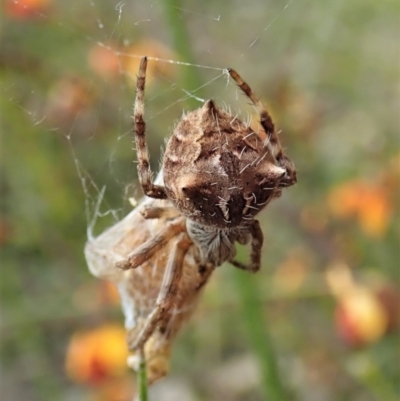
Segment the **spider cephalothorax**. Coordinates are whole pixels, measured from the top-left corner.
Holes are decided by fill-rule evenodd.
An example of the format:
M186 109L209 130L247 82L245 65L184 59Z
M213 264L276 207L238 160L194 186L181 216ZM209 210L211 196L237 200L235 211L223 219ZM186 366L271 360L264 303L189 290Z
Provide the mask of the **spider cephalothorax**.
M172 136L168 142L163 162L165 190L171 201L182 214L194 221L204 225L221 228L232 228L245 225L273 198L281 195L281 182L287 174L286 169L279 165L266 143L246 124L236 117L216 107L213 101L209 100L200 108L185 115L175 128Z

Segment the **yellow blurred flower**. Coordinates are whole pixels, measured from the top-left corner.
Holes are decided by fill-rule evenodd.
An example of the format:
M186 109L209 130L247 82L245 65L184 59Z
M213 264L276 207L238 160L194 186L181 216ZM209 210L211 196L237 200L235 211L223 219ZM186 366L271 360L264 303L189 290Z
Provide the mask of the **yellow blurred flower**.
M336 300L336 304L334 317L336 330L341 339L347 344L353 346L361 346L370 344L379 340L387 333L391 325L396 325L396 320L392 315L399 311L395 305L398 299L398 294L396 290L386 285L382 285L378 288L371 287L356 281L350 268L344 261L337 261L329 266L326 271L326 278L328 286Z
M355 287L353 291L341 297L336 308L335 313L336 326L340 336L346 342L351 345L360 345L372 343L380 339L385 333L388 327L389 321L388 315L386 311L377 296L370 289L363 287Z
M113 324L107 324L89 331L75 333L72 337L67 351L66 362L66 371L68 376L74 381L91 384L98 384L111 377L117 377L125 373L127 369L126 361L128 356L127 346L125 340L126 336L125 329L121 326Z

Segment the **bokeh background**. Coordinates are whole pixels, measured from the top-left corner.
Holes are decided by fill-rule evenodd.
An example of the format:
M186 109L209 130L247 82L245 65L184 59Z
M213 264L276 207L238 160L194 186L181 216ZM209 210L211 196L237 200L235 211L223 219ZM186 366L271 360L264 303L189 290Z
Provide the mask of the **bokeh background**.
M286 150L298 168L299 182L259 215L265 235L262 270L254 277L224 265L214 274L194 317L175 343L171 375L151 388L152 400L215 400L393 401L400 398L399 379L399 203L400 159L399 136L399 3L393 0L314 1L308 0L188 1L4 0L1 5L0 45L1 157L1 217L0 222L1 270L1 399L5 401L28 400L87 400L122 401L134 399L135 377L125 366L123 318L115 288L89 275L83 253L88 226L97 234L130 211L129 197L140 198L130 133L135 74L141 54L173 61L150 61L146 99L146 115L153 168L158 169L163 144L182 112L200 106L202 97L230 105L245 119L255 113L221 69L232 66L245 78L272 112ZM105 191L98 211L95 203Z

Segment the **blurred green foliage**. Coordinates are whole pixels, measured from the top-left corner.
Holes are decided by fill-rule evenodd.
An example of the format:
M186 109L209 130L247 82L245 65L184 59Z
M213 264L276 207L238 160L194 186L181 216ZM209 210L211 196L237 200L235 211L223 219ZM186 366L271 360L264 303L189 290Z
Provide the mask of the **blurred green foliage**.
M123 319L117 306L104 300L104 288L87 270L82 251L102 188L106 190L94 227L97 234L130 210L128 197L140 198L130 134L136 65L130 55L148 54L199 65L187 66L154 61L146 93L146 115L153 166L157 170L163 143L183 111L201 104L194 96L215 99L219 104L228 103L244 117L253 111L221 71L204 67L235 67L270 109L282 131L282 142L299 170L299 182L259 216L265 235L263 271L252 278L225 265L213 277L196 317L176 343L172 376L154 387L168 397L168 381L189 400L277 400L285 393L288 400L319 400L393 401L399 396L399 241L398 187L400 174L399 123L399 2L366 0L318 2L308 0L225 2L139 2L95 1L5 0L0 28L0 87L2 148L0 241L1 251L1 324L2 400L108 399L102 391L70 381L64 371L65 355L71 336L79 330ZM363 289L367 302L349 308L348 294ZM388 325L376 339L371 333L384 318ZM344 272L351 277L351 286L337 272Z

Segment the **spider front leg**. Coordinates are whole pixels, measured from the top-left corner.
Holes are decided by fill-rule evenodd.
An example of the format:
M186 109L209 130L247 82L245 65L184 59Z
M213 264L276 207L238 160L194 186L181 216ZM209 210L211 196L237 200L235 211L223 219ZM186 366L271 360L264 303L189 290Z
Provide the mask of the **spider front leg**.
M286 155L284 152L279 140L272 118L265 107L255 95L250 87L235 70L229 68L228 71L230 75L245 94L250 99L260 115L260 122L267 135L267 138L264 146L268 149L270 153L276 160L279 166L286 170L286 174L281 181L281 188L295 184L297 180L296 175L296 171L294 165Z
M232 265L240 269L248 271L252 273L255 273L259 271L261 264L261 251L264 237L259 223L257 220L254 220L249 228L249 232L251 240L251 244L250 263L248 264L244 264L238 261L234 260L228 260Z
M180 233L185 231L186 227L184 218L180 218L166 223L165 227L161 230L153 237L146 241L146 242L129 254L126 260L117 263L116 267L123 270L133 269L139 266L149 259L158 251L163 247L174 237Z
M128 344L131 351L143 349L145 343L153 333L158 325L165 326L170 316L170 312L173 306L178 290L180 280L182 276L184 258L192 243L186 233L182 233L176 243L169 257L165 271L161 289L156 301L155 307L154 309L147 318L143 327L137 335L133 338L128 337Z
M147 63L147 57L143 57L141 60L137 78L137 86L136 97L134 105L134 113L133 118L134 126L133 128L138 158L138 174L141 185L145 194L150 197L158 199L166 199L167 197L165 190L163 186L153 184L152 177L152 173L150 167L148 150L145 135L145 123L143 118L144 112L144 94Z

